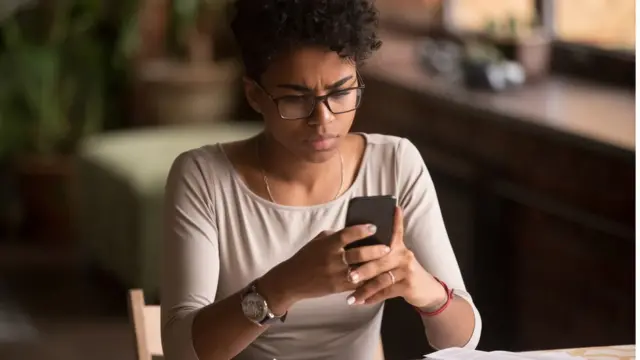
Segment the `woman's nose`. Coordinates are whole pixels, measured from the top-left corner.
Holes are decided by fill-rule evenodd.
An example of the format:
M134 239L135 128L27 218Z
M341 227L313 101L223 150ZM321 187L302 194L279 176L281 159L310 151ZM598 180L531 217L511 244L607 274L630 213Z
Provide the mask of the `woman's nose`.
M335 116L330 110L325 102L321 101L317 103L315 108L309 120L309 125L313 125L320 126L330 123L334 120Z

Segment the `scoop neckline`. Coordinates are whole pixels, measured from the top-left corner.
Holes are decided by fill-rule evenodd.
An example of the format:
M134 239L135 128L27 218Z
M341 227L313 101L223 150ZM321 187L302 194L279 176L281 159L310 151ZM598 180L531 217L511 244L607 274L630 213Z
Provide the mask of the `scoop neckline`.
M268 200L260 196L253 191L249 187L242 178L234 166L221 143L216 144L222 154L227 166L229 167L233 180L241 189L245 194L255 201L262 205L275 209L291 211L303 211L314 210L331 207L337 204L343 203L346 198L350 198L351 194L361 181L366 165L367 167L370 148L370 142L367 134L359 132L354 132L350 133L362 136L365 141L365 147L361 163L356 176L350 187L339 196L331 201L319 204L307 206L283 205Z

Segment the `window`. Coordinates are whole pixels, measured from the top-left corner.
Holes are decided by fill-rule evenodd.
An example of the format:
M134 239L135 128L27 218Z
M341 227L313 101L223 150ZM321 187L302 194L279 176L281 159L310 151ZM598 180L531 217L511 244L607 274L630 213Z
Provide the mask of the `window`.
M495 27L495 31L500 31L509 26L510 19L514 19L518 24L518 26L527 26L537 19L536 13L535 2L532 0L454 0L451 4L451 8L450 21L455 28L464 31L476 32L485 31L490 27Z
M376 6L380 12L381 22L409 25L409 27L422 28L427 28L440 24L442 3L450 0L376 0Z
M548 34L552 36L551 51L551 72L574 76L631 88L635 88L635 0L376 0L381 16L381 20L389 27L404 33L422 36L429 33L437 34L440 26L462 38L477 33L489 33L498 37L516 35L526 37L532 26L541 27Z
M507 30L512 18L519 29L526 28L533 23L539 23L539 9L552 15L545 26L549 27L556 39L563 42L583 44L601 48L616 50L635 50L635 0L473 0L444 0L450 7L449 21L453 27L464 32L484 32L488 30L500 32Z
M580 43L609 49L635 50L635 0L556 0L549 3L554 5L552 12L554 20L553 27L557 38L562 41Z

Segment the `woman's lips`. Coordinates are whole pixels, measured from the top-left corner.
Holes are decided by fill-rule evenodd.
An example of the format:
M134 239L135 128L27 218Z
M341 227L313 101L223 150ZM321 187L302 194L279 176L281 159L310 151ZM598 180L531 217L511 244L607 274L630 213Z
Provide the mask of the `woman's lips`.
M317 138L309 140L309 143L314 150L317 151L326 151L330 150L335 146L337 139L336 137L323 137L321 138Z

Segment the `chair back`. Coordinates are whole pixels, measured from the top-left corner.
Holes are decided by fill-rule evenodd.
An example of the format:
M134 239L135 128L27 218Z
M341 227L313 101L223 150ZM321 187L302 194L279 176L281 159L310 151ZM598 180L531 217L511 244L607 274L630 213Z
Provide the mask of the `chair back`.
M384 352L383 348L382 337L380 337L380 340L378 344L375 360L385 360Z
M160 306L154 305L146 305L142 289L131 289L129 292L129 318L134 334L135 340L136 360L152 360L152 356L163 356L161 337L161 325Z

